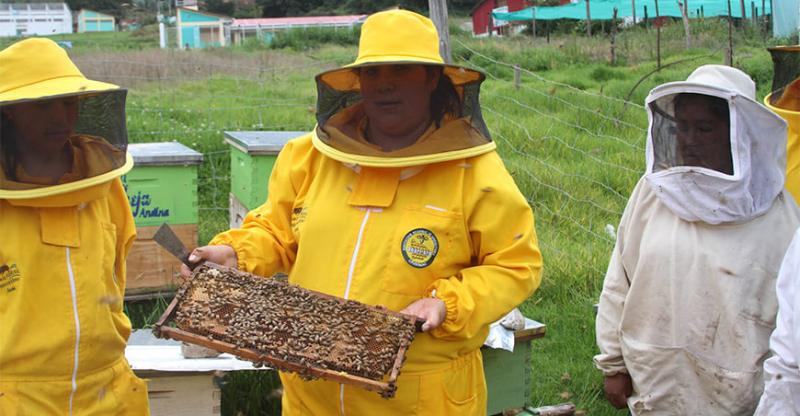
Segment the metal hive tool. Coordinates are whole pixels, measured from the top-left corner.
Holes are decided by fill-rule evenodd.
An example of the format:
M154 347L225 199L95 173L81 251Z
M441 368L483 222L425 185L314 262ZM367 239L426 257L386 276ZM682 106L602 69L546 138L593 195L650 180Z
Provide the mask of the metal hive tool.
M307 379L320 378L353 385L380 393L385 398L393 398L396 388L396 380L419 322L415 317L304 289L279 279L269 279L206 262L197 268L190 279L183 285L154 328L155 336L175 339L230 353L260 365L267 364L280 370L294 372Z

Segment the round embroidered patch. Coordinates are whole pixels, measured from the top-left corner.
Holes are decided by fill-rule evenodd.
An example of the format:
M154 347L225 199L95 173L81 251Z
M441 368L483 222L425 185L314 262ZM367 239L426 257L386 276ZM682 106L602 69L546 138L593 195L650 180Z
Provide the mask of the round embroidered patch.
M438 253L439 245L438 241L435 235L429 230L421 228L417 228L407 233L404 237L401 244L401 252L406 262L410 265L417 268L423 268L429 266L433 261Z

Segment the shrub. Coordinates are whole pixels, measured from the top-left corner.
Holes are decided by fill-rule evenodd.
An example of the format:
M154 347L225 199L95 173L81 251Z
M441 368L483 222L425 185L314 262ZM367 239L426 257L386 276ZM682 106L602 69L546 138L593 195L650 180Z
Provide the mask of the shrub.
M346 46L357 46L360 34L360 25L352 29L348 28L300 28L276 33L270 44L271 48L276 49L289 48L298 51L305 51L318 48L321 44L334 44Z

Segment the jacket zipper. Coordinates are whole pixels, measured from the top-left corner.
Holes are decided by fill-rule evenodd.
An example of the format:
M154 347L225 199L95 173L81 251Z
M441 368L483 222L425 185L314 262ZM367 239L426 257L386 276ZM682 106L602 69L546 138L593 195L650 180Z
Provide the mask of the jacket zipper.
M71 379L72 387L69 398L69 415L73 415L73 401L75 393L77 389L77 378L79 359L80 327L80 322L78 313L76 284L71 262L71 255L70 248L66 246L66 263L70 286L72 300L73 314L75 325L75 336L74 359L74 366Z
M348 299L355 267L363 236L365 227L367 223L371 212L374 211L380 211L380 209L370 208L363 208L365 212L358 234L356 244L354 248L348 272L347 281L344 295L344 299ZM345 416L344 401L344 384L340 384L340 415Z

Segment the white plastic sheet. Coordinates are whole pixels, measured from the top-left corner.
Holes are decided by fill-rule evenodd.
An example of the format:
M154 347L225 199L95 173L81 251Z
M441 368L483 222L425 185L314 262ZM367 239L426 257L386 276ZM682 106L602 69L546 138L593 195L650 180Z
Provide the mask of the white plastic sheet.
M181 342L157 339L147 330L136 330L131 337L125 351L125 356L133 370L147 370L171 372L197 372L255 370L251 362L240 360L234 356L226 353L214 358L187 359L181 355Z

